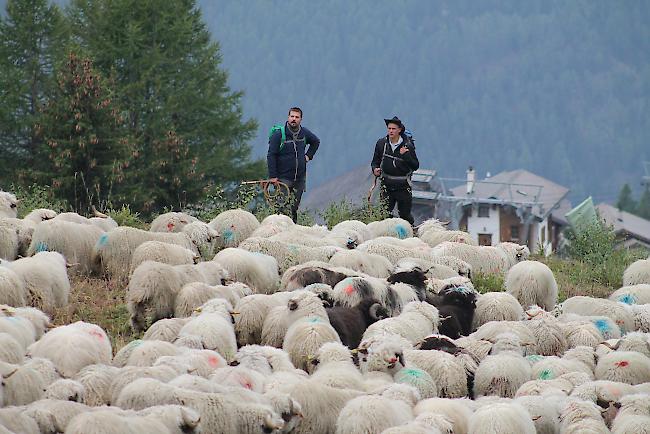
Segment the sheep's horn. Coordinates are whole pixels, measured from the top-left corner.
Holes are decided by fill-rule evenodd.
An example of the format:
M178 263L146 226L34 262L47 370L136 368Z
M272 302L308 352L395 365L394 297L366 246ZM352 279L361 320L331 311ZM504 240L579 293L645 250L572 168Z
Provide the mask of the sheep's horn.
M9 373L5 375L3 373L2 377L5 379L10 377L18 371L18 368L15 369Z
M537 310L535 314L528 313L530 312L528 311L525 312L527 316L530 316L528 317L533 318L537 316L541 313L541 310Z
M600 344L607 347L608 348L614 351L616 350L616 348L612 346L609 342L605 341L603 342L600 343ZM617 344L618 346L618 343Z
M200 307L198 307L194 309L194 312L199 313L203 312L202 311L202 308Z
M265 419L265 425L266 427L271 429L274 430L282 429L284 427L281 425L279 425L274 422L270 415L267 415Z
M241 314L241 313L237 311L233 311L229 313L232 315L237 315Z
M96 209L94 205L90 207L95 217L104 218L109 218L109 216L100 212Z
M439 316L439 320L442 321L452 318L452 316Z
M542 417L543 416L539 415L537 416L536 416L530 418L534 421L536 421Z
M80 265L79 263L72 263L66 262L66 268L70 268Z
M359 350L355 348L356 349L352 349L351 352L351 354L356 354L360 351Z

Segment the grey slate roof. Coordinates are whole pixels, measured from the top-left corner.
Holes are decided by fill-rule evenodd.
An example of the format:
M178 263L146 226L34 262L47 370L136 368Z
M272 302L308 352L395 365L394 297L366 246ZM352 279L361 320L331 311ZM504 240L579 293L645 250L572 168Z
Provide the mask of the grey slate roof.
M473 194L467 195L467 183L463 184L450 190L454 196L465 197L480 202L480 199L497 199L517 203L538 202L532 209L533 214L542 219L552 212L555 213L554 207L558 206L568 193L569 189L540 176L523 169L501 172L489 178L476 181Z
M609 224L613 226L616 233L625 233L650 243L650 221L624 211L622 211L611 205L604 203L599 203L596 207L601 217Z

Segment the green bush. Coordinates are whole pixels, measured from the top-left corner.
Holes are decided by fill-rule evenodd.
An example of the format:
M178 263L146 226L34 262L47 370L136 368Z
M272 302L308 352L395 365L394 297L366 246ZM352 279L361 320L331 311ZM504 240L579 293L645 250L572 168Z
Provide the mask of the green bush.
M140 229L146 229L147 225L142 221L138 212L133 212L128 205L123 205L121 209L117 210L108 210L107 214L111 217L121 226L128 226Z
M330 229L337 224L346 220L358 220L366 223L382 220L389 217L389 215L384 204L382 203L375 204L364 201L361 206L356 206L346 200L342 200L338 202L333 202L319 214Z
M57 212L67 211L69 208L67 202L57 199L55 199L49 186L40 186L36 184L31 184L33 185L25 187L17 185L12 185L11 190L20 201L18 208L18 217L22 218L34 209L44 208L53 210Z
M491 274L473 273L472 278L472 282L477 292L482 294L488 292L502 292L505 290L504 285L504 276L499 274Z
M566 249L569 257L595 266L601 265L609 260L616 250L617 239L613 227L607 224L603 221L598 221L586 226L579 231L567 230L567 237L569 244Z

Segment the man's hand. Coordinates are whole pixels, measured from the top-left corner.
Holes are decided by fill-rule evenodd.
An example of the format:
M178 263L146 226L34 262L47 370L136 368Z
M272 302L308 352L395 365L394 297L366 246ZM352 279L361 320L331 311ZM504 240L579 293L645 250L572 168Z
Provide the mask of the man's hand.
M268 180L272 183L277 185L279 181L277 177L273 178L271 178Z
M407 152L409 152L409 148L406 146L401 146L399 150L400 154L402 155L406 153Z
M310 159L308 155L305 155L305 159L307 162L311 160Z
M373 171L374 176L378 176L377 177L381 175L381 168L374 168Z

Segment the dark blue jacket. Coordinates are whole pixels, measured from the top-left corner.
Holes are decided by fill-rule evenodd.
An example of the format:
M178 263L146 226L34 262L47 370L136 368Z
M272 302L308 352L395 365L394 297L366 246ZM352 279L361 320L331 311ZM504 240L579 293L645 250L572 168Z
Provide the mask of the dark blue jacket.
M267 159L269 178L277 178L294 181L304 179L306 174L306 163L305 156L306 154L311 162L319 146L320 142L319 138L306 128L301 126L295 141L290 130L285 121L285 142L281 150L281 131L276 131L270 138Z

